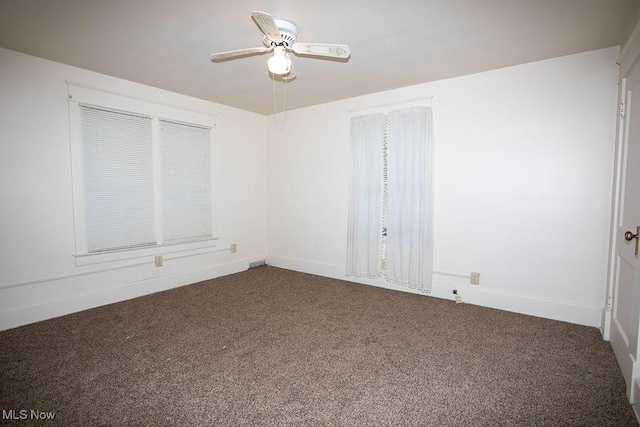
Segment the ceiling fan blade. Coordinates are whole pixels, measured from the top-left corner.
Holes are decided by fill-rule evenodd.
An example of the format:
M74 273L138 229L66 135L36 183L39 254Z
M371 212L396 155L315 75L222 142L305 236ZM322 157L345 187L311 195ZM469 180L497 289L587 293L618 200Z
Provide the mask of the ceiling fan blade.
M282 43L282 37L273 17L269 14L264 12L258 11L252 11L251 15L266 37L277 44Z
M339 58L348 58L350 55L350 49L347 45L337 44L306 43L294 43L291 48L296 54L305 55L321 56Z
M255 48L251 48L231 51L218 53L211 55L211 61L219 61L231 59L238 57L246 56L261 53L269 52L273 50L273 48L263 47L257 47Z

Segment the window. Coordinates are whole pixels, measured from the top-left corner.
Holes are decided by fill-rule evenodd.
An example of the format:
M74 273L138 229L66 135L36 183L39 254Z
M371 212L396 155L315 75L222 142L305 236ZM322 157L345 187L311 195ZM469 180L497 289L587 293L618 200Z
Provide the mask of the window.
M95 252L152 245L156 244L154 217L154 195L151 118L124 112L106 110L90 106L81 105L81 123L85 221L88 252Z
M210 148L210 129L181 123L177 123L165 120L160 120L160 152L161 164L163 237L165 242L176 242L197 239L212 239L211 195Z
M433 250L433 199L432 178L433 145L431 108L419 106L393 110L386 114L379 113L353 117L351 123L351 150L352 156L347 247L347 274L375 278L383 275L387 280L429 292L431 285Z
M214 168L214 138L215 124L210 116L91 90L70 85L70 104L72 157L76 227L76 263L81 258L95 258L80 264L143 256L156 247L172 245L173 250L187 250L202 247L215 239Z

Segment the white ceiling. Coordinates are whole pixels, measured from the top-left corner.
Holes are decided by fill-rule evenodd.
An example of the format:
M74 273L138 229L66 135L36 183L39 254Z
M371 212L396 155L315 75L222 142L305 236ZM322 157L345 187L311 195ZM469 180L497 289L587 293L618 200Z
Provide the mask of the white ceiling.
M0 0L0 46L105 74L263 114L274 113L272 81L266 68L267 54L218 63L210 62L210 53L261 46L261 32L250 17L251 10L260 10L297 23L298 41L349 44L353 55L347 62L299 57L292 58L299 78L287 85L287 110L375 92L621 44L629 33L640 7L640 0L326 0L318 1L280 0ZM282 96L282 86L275 88Z

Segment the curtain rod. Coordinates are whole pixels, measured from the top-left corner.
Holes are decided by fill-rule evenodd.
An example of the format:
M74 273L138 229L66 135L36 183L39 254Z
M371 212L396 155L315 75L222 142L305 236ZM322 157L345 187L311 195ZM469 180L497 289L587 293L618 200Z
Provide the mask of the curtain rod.
M432 100L435 96L431 96L425 97L408 100L375 105L368 107L355 109L351 109L350 112L353 114L360 114L370 112L374 112L378 110L389 108L389 109L394 108L392 109L416 106L423 106L428 103L430 105Z

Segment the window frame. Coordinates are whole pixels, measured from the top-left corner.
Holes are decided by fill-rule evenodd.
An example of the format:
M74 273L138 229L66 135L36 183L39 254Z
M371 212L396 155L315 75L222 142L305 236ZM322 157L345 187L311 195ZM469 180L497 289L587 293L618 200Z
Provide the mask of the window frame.
M216 156L216 123L215 116L124 96L85 87L69 84L69 94L68 98L69 114L70 149L72 177L72 189L75 237L75 251L73 255L77 266L132 259L149 256L160 253L171 253L215 247L218 239L218 224L216 180L217 169ZM152 141L155 232L157 244L138 248L126 248L97 252L88 252L84 198L84 182L81 129L81 105L126 112L152 117ZM210 128L211 208L212 222L211 238L182 242L164 243L162 233L161 176L160 151L160 119Z

